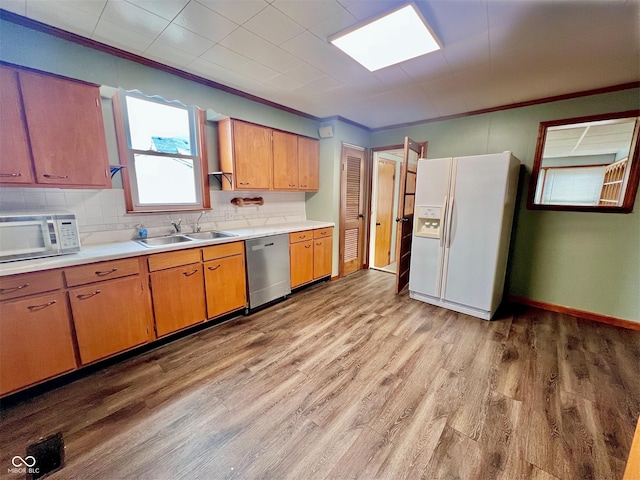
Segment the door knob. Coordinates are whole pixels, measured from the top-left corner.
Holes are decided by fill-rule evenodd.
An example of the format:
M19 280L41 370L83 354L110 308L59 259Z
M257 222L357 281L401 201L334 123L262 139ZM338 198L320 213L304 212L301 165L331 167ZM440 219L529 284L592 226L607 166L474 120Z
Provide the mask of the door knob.
M376 226L380 226L382 224L380 222L376 222Z
M405 218L396 218L396 222L405 222L405 223L409 221L409 219Z
M359 218L364 218L364 215L363 214L359 214L358 217Z

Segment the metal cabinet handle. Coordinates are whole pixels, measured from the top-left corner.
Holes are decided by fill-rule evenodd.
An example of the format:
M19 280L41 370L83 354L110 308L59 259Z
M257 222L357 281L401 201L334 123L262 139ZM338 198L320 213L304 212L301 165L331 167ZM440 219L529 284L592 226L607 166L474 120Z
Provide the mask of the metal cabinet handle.
M296 184L289 184L289 187L296 187Z
M306 187L309 185L305 184L301 184L300 187Z
M316 245L316 246L320 246L323 244L321 242L317 242Z
M110 270L106 271L95 271L95 275L100 276L104 276L108 275L117 271L119 269L115 267Z
M240 185L249 185L249 182L239 182Z
M0 294L7 293L11 293L28 287L31 285L28 283L27 283L14 287L2 289L0 289Z
M312 245L305 245L305 247L306 249L311 248Z
M77 298L82 300L90 298L101 293L101 290L97 290L92 293L86 294L79 294L78 293Z
M32 311L40 310L57 303L57 302L55 299L44 304L38 305L28 306L27 308Z
M42 175L46 178L61 179L68 179L70 178L69 175L62 175L48 174L44 174Z
M209 266L208 269L212 271L215 270L216 270L221 267L221 264L219 264L214 267L213 266Z
M9 177L13 178L20 177L23 175L20 173L0 173L0 177Z
M186 276L190 276L198 272L198 269L196 269L190 272L181 272Z

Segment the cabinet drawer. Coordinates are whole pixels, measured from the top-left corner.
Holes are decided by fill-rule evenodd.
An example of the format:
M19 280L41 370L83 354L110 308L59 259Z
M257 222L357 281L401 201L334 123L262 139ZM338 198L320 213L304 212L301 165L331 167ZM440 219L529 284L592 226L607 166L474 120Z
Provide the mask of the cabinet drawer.
M139 274L139 261L136 259L125 259L121 260L104 262L66 269L64 272L66 283L70 287L110 279L119 278L127 276Z
M149 271L155 271L200 262L200 249L191 249L189 250L151 255L148 260Z
M307 231L303 231L291 233L289 235L289 242L291 243L295 243L313 239L313 233L312 229Z
M204 261L236 255L244 253L244 246L243 242L234 242L225 244L212 246L203 248L202 252Z
M0 277L0 300L16 298L37 293L57 290L63 288L62 271L44 271L12 276Z
M319 229L314 230L314 239L329 237L333 236L333 230L332 226L327 228Z

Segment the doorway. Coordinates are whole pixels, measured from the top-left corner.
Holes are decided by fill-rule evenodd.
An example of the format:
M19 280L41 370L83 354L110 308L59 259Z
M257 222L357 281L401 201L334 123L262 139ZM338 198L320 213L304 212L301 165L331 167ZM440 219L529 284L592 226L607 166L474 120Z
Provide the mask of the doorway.
M385 147L372 150L371 219L369 237L369 250L370 268L384 271L395 274L397 265L395 257L396 253L396 246L397 224L394 220L398 205L400 171L402 160L402 145Z

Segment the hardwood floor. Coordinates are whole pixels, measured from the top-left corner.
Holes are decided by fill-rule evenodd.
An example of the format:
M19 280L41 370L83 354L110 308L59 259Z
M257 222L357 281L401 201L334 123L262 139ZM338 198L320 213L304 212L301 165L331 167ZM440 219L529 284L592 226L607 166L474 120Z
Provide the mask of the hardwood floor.
M314 286L271 308L199 332L113 366L19 404L3 408L0 418L0 477L18 478L7 471L13 455L24 455L27 445L61 430L66 443L66 466L49 478L229 479L242 478L303 479L454 479L621 479L640 411L640 333L569 316L522 307L488 322L394 295L394 276L368 269L335 282Z

